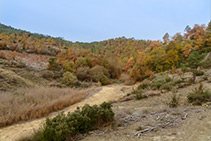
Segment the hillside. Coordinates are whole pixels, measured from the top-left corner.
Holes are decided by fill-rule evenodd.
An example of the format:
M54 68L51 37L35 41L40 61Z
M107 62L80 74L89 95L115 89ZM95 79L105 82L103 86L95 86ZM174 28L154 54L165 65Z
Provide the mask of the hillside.
M128 39L124 37L97 42L86 43L66 41L61 38L57 38L13 28L0 23L0 98L0 140L13 140L21 138L24 136L31 136L36 128L36 132L48 116L52 117L46 120L46 124L42 130L25 140L53 140L54 137L61 141L78 139L91 140L97 139L102 140L106 139L111 140L137 140L133 137L135 130L140 131L137 135L144 139L150 140L157 139L181 139L179 134L174 133L182 130L187 134L190 129L195 127L204 131L200 136L205 140L210 137L207 134L210 130L209 126L206 129L204 125L209 125L211 94L210 90L211 74L211 21L208 26L196 24L193 28L187 27L184 35L178 33L171 37L167 32L161 41L142 40ZM181 133L182 139L194 139L195 135L191 134L192 138L188 138L185 134ZM62 110L71 114L56 114ZM197 111L201 111L204 117L198 116ZM187 131L182 124L190 126ZM168 132L168 136L164 137L164 132ZM33 138L36 136L41 139ZM81 107L76 109L77 105ZM206 87L206 91L202 86ZM196 123L200 123L199 127ZM91 129L93 131L88 134Z
M54 38L49 36L45 36L40 34L34 34L24 31L15 29L1 24L0 29L0 50L10 50L10 55L5 55L5 52L1 51L0 53L0 57L9 60L15 60L19 63L24 63L22 59L16 60L16 54L21 53L34 54L38 54L38 58L42 55L47 55L52 57L49 63L48 69L52 71L61 71L63 75L66 72L72 73L80 81L92 81L96 82L100 81L103 85L111 83L113 79L117 79L121 77L124 82L124 77L132 79L129 81L140 81L148 77L154 73L160 72L179 67L184 67L189 56L193 52L198 52L202 57L211 51L211 22L207 27L204 25L196 25L192 28L188 27L184 36L178 33L171 38L167 32L163 38L163 42L159 41L150 41L121 38L112 39L99 42L85 43L75 42L75 43L58 38ZM104 70L104 71L99 78L91 75L96 69Z

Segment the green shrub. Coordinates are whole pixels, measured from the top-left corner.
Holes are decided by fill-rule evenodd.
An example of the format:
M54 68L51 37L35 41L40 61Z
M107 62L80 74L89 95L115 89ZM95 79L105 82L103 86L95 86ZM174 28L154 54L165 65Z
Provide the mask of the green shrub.
M101 82L102 85L105 85L110 83L109 74L108 72L104 67L100 66L96 66L92 68L91 68L90 72L89 70L92 79L93 79L94 82Z
M162 74L157 74L153 79L151 85L152 88L155 89L160 89L162 85L166 84L167 83L172 81L172 80L169 76Z
M143 83L139 85L139 88L144 89L146 89L149 85L149 83Z
M189 70L186 64L181 64L180 66L182 71L185 72L189 71Z
M77 77L70 72L66 72L63 74L62 83L68 86L75 86L78 82Z
M103 61L103 66L107 69L109 73L111 78L115 79L120 77L122 70L122 68L121 63L112 57L113 58L105 58Z
M204 75L204 72L200 70L197 70L196 72L196 76L199 76Z
M64 141L68 138L70 138L82 133L86 133L103 125L104 124L111 122L114 120L114 114L111 108L112 104L104 102L99 106L95 105L93 106L87 105L83 106L80 110L79 106L73 113L69 113L66 115L62 113L51 119L46 119L46 123L44 129L41 131L39 131L39 138L38 137L36 133L30 140L34 141L35 139L41 139L39 140L46 141Z
M180 98L174 93L171 97L170 101L166 104L169 105L170 108L175 108L179 106L179 104Z
M75 72L75 66L73 61L65 61L64 63L63 61L63 66L65 73L67 71L71 72Z
M179 84L186 81L184 80L186 79L182 78L180 79L179 79L173 82L176 84Z
M88 59L81 57L77 59L75 63L76 67L77 68L81 67L85 67L88 66L87 60Z
M201 67L206 69L211 68L211 61L209 60L205 61L200 64Z
M160 89L163 90L171 91L174 85L174 83L172 82L168 82L170 83L166 83L161 86Z
M136 94L135 99L138 100L145 98L146 98L146 95L143 95L143 94L142 90L137 90L133 92Z
M172 80L172 78L168 77L166 77L165 80L167 82L171 82Z
M201 85L197 88L196 88L190 93L189 94L187 97L188 98L188 102L193 104L194 105L201 105L202 103L211 101L211 91L204 88L202 84L199 84Z
M51 57L48 61L49 65L48 63L48 69L53 71L57 71L61 70L61 65L57 62L57 58Z

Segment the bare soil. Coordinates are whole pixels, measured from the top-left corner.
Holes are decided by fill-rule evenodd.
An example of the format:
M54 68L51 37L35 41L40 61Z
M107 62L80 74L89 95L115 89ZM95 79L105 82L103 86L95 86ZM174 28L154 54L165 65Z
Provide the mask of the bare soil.
M164 93L160 96L154 97L150 97L146 99L138 100L134 100L118 103L113 104L113 109L115 112L115 118L117 123L114 127L109 127L91 132L87 135L84 136L83 141L91 141L95 140L102 141L112 141L116 140L121 141L134 141L138 140L149 141L207 141L211 140L211 105L199 106L193 106L187 103L187 94L200 84L195 84L185 88L179 89L177 93L180 98L180 106L177 108L169 108L166 102L170 100L171 92ZM211 83L203 82L204 86L211 89ZM144 131L147 130L138 136L135 134L139 131Z

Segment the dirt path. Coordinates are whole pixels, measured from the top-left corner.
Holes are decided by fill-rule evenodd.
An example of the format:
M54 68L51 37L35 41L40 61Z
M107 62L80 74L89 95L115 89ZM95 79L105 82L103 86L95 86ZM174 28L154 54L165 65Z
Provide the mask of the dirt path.
M94 105L95 104L100 104L104 102L105 101L112 101L117 100L123 96L124 95L125 95L126 91L128 91L132 88L132 86L114 85L110 86L105 86L98 92L90 97L79 103L73 105L65 109L65 113L74 111L78 106L80 107L86 104ZM30 121L17 124L7 127L1 128L0 131L0 141L15 141L21 138L21 137L28 136L32 134L45 122L45 118L40 118L42 119L38 119ZM125 89L127 90L123 92L121 90L122 88L127 88Z

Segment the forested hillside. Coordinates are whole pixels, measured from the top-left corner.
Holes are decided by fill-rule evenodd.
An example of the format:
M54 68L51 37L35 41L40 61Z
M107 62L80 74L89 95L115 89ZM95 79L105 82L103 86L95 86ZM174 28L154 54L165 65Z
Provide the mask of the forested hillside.
M184 67L188 66L188 60L191 60L191 57L197 57L202 58L206 53L211 51L211 21L208 26L202 25L196 25L192 28L188 26L185 29L185 35L178 33L171 37L168 33L165 34L162 41L140 40L136 40L132 38L128 39L124 37L97 42L87 43L66 41L61 38L56 38L40 34L36 34L21 30L18 30L11 27L0 24L0 49L13 51L12 56L16 56L17 52L42 55L48 55L52 56L49 60L48 69L55 73L61 72L62 82L67 85L77 85L79 81L88 81L101 82L101 84L107 84L112 83L112 80L117 79L121 80L123 82L131 80L131 82L140 81L150 76L156 72L160 72L179 67ZM10 59L15 57L6 57L1 54L0 58Z

